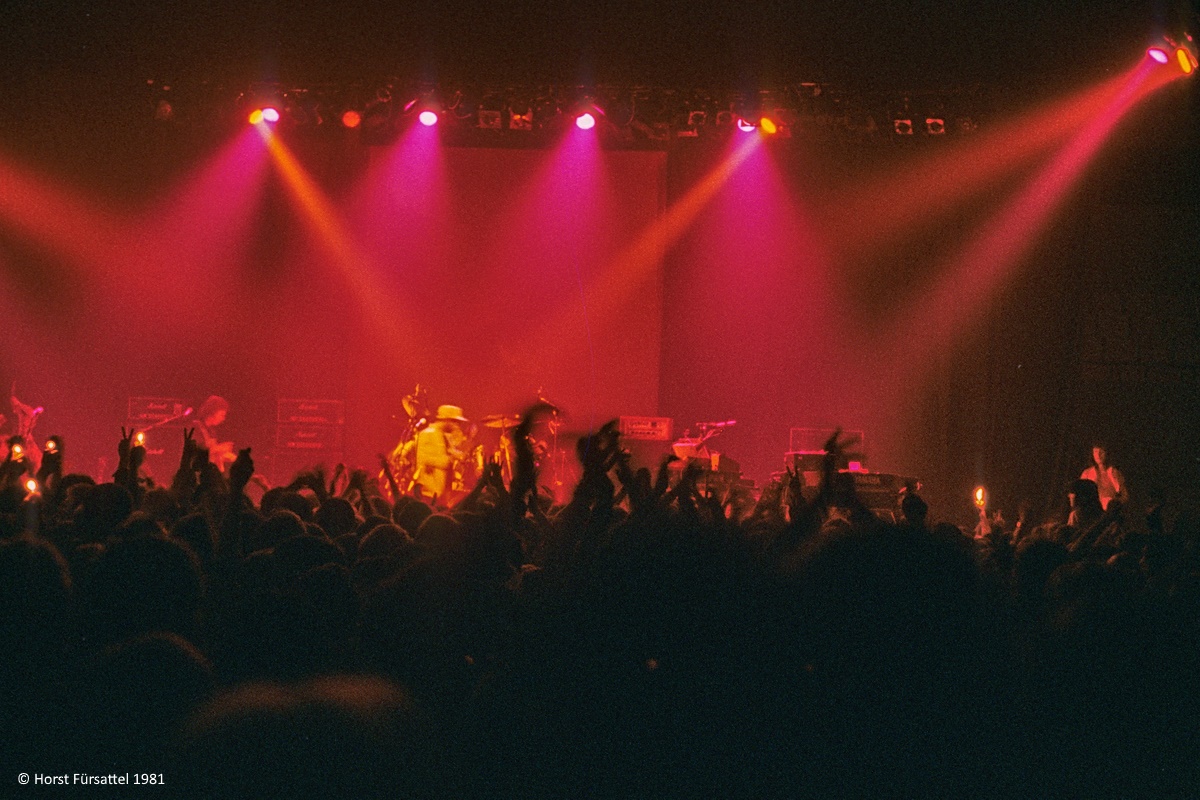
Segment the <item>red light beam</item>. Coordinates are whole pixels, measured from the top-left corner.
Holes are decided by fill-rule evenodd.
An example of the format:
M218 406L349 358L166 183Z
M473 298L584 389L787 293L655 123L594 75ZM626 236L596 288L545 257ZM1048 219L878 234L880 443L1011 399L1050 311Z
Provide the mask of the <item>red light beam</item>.
M336 211L321 190L284 144L264 126L259 126L271 156L291 194L308 221L331 262L350 289L355 299L367 313L369 322L386 338L387 354L417 356L417 332L398 315L386 289L374 279L372 259L356 245Z
M900 328L909 332L897 340L895 363L900 361L909 366L926 364L933 352L947 346L982 309L1015 271L1032 249L1084 171L1127 111L1151 89L1160 84L1148 80L1154 63L1143 60L1142 65L1122 77L1119 90L1093 113L1092 119L1052 160L1023 191L1013 198L942 274L937 286L921 298L919 308L911 311L911 320Z

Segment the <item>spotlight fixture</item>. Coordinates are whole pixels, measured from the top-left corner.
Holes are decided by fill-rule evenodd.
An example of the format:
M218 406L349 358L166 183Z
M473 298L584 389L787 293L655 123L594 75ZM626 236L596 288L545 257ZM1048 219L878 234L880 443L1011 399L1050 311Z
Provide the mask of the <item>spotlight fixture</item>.
M1185 75L1190 74L1196 69L1197 65L1196 59L1185 47L1178 47L1176 50L1176 59L1182 71Z
M928 117L925 119L926 133L932 136L938 136L946 133L946 127L944 119L937 117Z
M704 126L707 120L707 112L700 110L693 110L688 112L687 123L688 127L694 129Z
M268 106L263 108L256 109L250 113L248 120L250 124L255 125L262 123L275 123L279 121L280 117L280 113L276 108Z
M418 114L418 120L424 127L431 127L437 124L439 120L439 115L434 111L426 109Z
M914 130L912 120L907 118L893 119L893 131L896 135L905 136L910 136L914 134Z
M357 110L349 109L342 114L341 119L343 126L351 129L359 127L362 121L362 116Z
M1169 60L1169 57L1165 50L1159 47L1150 47L1147 52L1148 57L1160 64L1167 64Z
M736 124L738 129L743 132L751 132L755 130L757 126L752 122L749 121L744 118L739 116L737 119Z
M766 134L771 135L777 133L779 129L775 122L770 117L764 116L760 120L759 125L760 129Z
M558 112L564 114L568 119L572 119L579 130L593 130L601 118L606 116L606 111L598 102L597 97L591 94L577 96L571 105L560 105Z

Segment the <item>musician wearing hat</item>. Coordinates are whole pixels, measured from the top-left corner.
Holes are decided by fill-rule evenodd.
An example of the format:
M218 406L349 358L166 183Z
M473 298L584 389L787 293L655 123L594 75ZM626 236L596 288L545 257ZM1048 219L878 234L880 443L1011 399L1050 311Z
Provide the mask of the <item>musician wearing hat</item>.
M452 405L441 405L437 409L434 421L417 433L414 481L424 499L436 499L437 505L446 506L451 504L448 500L454 484L454 473L457 462L464 457L464 450L468 437L464 426L470 422L463 415L463 408Z

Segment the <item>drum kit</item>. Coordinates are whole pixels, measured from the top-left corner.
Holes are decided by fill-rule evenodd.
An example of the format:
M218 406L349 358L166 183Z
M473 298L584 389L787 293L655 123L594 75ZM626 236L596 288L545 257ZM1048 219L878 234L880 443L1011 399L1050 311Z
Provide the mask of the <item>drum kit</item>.
M441 424L445 432L446 450L450 458L446 505L451 505L471 490L488 463L498 464L505 483L511 483L516 456L512 431L521 423L521 414L488 414L473 422L466 418L458 406L441 405L431 414L427 404L427 391L418 383L413 392L404 396L401 402L403 414L393 416L402 426L400 440L385 459L400 490L411 494L418 488L421 470L417 452L421 433L434 424ZM565 455L557 445L562 422L559 407L547 401L539 389L538 401L551 409L546 418L536 423L528 439L542 477L556 490L562 483ZM390 489L381 471L381 486L390 494Z

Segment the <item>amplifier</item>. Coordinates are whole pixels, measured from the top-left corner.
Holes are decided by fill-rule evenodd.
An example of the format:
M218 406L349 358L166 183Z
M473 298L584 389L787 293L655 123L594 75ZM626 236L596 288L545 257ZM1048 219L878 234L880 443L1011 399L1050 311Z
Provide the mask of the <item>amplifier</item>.
M814 472L821 473L825 452L821 450L801 450L785 452L785 464L795 472ZM862 472L866 461L865 452L843 452L836 465L839 470L847 470L855 472Z
M345 424L344 401L338 400L280 399L277 403L277 423L282 424L321 425L332 426Z
M281 424L276 426L276 449L288 451L337 451L342 449L342 427L292 424Z
M671 418L660 417L622 416L619 419L619 432L623 438L644 441L671 441Z
M920 482L915 478L888 473L880 473L840 470L841 474L852 475L856 493L863 504L876 513L886 517L894 511L902 490L919 490ZM820 483L820 472L807 471L802 474L803 482L803 492L806 499L811 500L816 497ZM786 473L774 473L773 477L781 481L786 481Z
M129 425L136 428L142 428L177 417L182 417L187 408L182 399L176 398L148 397L129 397L127 419ZM185 420L181 419L177 423L182 425Z

